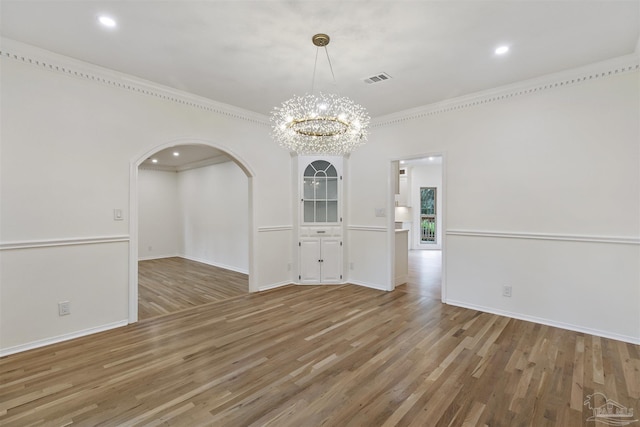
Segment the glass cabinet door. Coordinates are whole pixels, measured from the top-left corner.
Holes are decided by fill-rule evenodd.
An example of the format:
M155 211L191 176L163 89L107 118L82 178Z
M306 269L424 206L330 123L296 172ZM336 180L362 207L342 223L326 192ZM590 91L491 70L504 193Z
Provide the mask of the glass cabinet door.
M329 162L322 160L317 160L308 165L304 172L303 181L303 223L333 223L338 222L338 175L334 166Z

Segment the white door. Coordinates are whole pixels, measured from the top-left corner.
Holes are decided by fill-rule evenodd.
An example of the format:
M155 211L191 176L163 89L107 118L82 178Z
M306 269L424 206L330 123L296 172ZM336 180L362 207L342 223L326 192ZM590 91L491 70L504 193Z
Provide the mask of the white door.
M310 239L301 239L300 244L300 283L320 283L321 279L320 244L320 239L316 238L312 238Z
M338 238L309 238L300 240L300 283L305 284L334 283L342 283L342 251L341 240Z
M320 246L321 258L321 283L342 283L342 251L341 240L338 238L322 238Z

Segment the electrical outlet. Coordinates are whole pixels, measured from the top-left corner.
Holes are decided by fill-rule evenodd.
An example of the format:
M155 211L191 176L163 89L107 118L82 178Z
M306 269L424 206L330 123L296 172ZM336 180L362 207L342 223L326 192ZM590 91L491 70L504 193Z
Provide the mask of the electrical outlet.
M512 295L512 287L509 285L504 285L503 288L502 295L505 297L511 297Z
M63 301L58 303L59 312L59 316L71 315L70 308L70 302L68 301Z
M289 263L287 265L287 271L291 271L292 267L292 265L293 264Z
M352 262L350 262L349 265L350 270L353 270L354 268L354 263Z
M152 246L148 246L148 250L149 252L153 251L153 247Z

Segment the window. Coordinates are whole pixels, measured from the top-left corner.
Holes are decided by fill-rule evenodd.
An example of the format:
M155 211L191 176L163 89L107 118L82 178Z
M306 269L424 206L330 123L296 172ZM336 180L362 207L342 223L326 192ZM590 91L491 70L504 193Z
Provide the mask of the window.
M427 244L436 244L436 187L420 187L420 210L421 208L420 217L420 243Z
M322 160L317 160L308 165L304 172L303 179L303 223L334 223L338 222L338 175L335 167L329 162Z

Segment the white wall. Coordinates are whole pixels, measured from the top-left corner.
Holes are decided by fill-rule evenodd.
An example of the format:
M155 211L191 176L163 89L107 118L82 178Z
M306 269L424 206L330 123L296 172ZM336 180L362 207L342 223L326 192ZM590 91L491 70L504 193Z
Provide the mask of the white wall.
M372 130L369 143L352 154L350 164L352 174L349 224L374 227L385 224L385 218L374 217L374 207L392 203L390 179L385 172L393 159L417 157L425 153L444 153L446 167L445 302L640 343L640 113L639 79L636 58L622 58L619 63L595 64L592 69L576 70L471 99L453 102L378 120ZM383 255L370 252L365 264L351 274L357 280L366 277L384 287L391 278L384 269L390 249ZM350 251L365 251L371 239L352 232ZM513 286L513 296L507 299L501 295L503 284ZM369 268L380 274L367 276Z
M178 173L180 217L183 250L182 254L186 258L248 274L249 229L248 212L248 180L243 171L233 162L223 163L185 171Z
M249 206L248 179L243 170L232 161L178 172L140 169L138 174L139 212L139 259L148 259L177 256L248 274L249 264Z
M291 161L289 153L270 139L267 119L259 115L165 88L18 43L3 38L1 66L0 190L2 195L0 233L0 355L126 323L130 307L128 299L130 179L137 180L131 166L160 147L196 141L214 146L236 157L250 169L252 176L252 213L255 240L250 287L258 289L290 281L289 258L274 262L266 257L273 253L291 254L291 229L262 233L262 229L291 224ZM63 300L71 301L72 313L67 317L57 317L57 302ZM124 221L114 221L113 209L123 209Z
M413 235L411 241L412 245L412 249L441 249L443 236L442 219L442 163L435 163L430 165L419 165L410 167L411 179L411 198L413 208L411 212L412 216L412 231ZM420 187L436 187L436 240L435 244L421 244L420 237Z
M140 168L138 172L138 256L140 260L178 256L183 253L182 246L183 235L180 214L180 195L178 185L178 173L169 171L151 170Z

